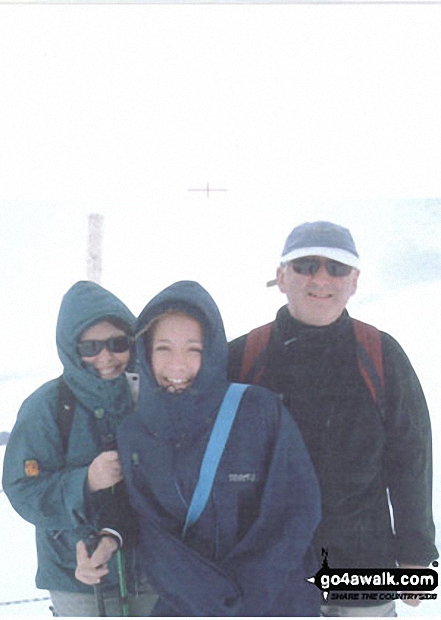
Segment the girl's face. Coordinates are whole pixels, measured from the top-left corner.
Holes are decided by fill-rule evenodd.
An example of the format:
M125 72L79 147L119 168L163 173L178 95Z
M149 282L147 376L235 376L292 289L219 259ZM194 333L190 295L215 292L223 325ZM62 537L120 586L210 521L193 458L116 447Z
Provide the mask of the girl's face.
M109 380L113 379L117 377L126 370L130 359L130 340L125 332L108 321L102 321L85 330L81 335L80 339L80 343L84 343L90 349L91 355L84 355L81 348L78 349L84 362L92 365L102 379ZM94 349L99 352L94 353Z
M203 349L203 330L199 321L187 315L177 314L160 318L154 329L151 351L151 365L156 381L169 392L180 392L192 385L200 369Z

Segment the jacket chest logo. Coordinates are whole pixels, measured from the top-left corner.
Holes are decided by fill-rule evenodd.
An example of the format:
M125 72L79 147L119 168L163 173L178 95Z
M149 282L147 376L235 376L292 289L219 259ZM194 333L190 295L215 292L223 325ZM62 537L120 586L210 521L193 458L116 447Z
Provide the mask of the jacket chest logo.
M228 477L230 483L231 482L256 482L257 478L257 477L256 473L230 473Z

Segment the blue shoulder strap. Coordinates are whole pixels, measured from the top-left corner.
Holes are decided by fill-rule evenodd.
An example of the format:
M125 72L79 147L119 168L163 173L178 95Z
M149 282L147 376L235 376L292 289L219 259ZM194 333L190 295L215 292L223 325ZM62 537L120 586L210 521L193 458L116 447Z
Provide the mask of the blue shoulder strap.
M199 477L188 511L182 534L183 539L188 528L198 520L209 498L219 463L222 455L243 394L248 385L242 384L232 383L229 387L225 395L210 436L208 443L202 462Z

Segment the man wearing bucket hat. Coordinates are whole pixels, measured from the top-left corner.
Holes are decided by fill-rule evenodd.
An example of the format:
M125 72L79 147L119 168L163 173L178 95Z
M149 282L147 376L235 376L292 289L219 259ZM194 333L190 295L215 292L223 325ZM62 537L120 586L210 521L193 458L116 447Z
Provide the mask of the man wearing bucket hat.
M404 351L392 337L350 317L345 306L356 291L360 268L360 259L350 231L331 222L306 222L294 228L285 243L275 280L268 282L268 286L276 284L287 297L287 304L279 310L274 322L256 329L230 343L229 380L259 384L278 392L299 426L314 463L321 487L323 517L315 538L317 556L324 553L330 567L348 569L410 567L426 567L439 556L434 543L435 533L431 507L432 477L430 420L424 396L418 379ZM323 601L322 614L326 616L395 616L394 593L352 593Z

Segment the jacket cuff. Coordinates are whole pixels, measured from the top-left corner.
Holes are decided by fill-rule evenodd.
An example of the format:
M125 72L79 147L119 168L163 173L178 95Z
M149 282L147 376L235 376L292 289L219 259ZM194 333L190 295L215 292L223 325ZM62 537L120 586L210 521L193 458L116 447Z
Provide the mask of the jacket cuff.
M100 537L109 536L113 538L117 541L118 545L118 549L120 549L123 545L123 539L121 535L116 530L109 528L102 528L98 533L99 538Z

